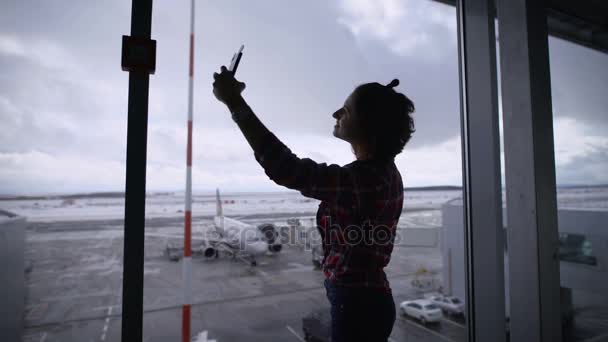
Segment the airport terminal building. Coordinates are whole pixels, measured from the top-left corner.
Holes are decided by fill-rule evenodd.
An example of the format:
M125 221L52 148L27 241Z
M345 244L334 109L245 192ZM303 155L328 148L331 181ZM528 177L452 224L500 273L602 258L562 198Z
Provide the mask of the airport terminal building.
M608 211L601 208L571 208L566 207L558 209L560 284L560 300L563 326L575 319L574 311L584 309L597 311L593 314L601 321L606 292L605 285L608 281L608 269L604 268L608 261L608 250L604 247L608 245L608 233L602 224L608 217ZM442 211L441 246L443 264L442 275L444 293L461 298L466 297L465 276L465 257L462 225L463 215L462 199L454 199L443 205ZM506 243L504 249L504 257L505 269L509 267L509 249ZM509 299L509 273L505 273L505 298ZM507 318L510 316L509 301L505 301ZM505 236L509 233L506 221L504 227ZM506 218L506 213L503 209L503 218Z

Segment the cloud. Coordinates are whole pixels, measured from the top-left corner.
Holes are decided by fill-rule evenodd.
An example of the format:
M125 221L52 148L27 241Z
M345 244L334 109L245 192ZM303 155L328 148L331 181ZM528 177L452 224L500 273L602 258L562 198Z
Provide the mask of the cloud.
M73 55L59 43L52 40L20 37L0 33L0 55L10 56L27 59L36 64L42 67L50 69L57 69L62 72L75 70L79 65L77 58ZM78 68L79 73L83 69Z
M75 153L124 155L123 150L126 128L126 121L123 116L126 111L126 84L116 84L110 79L83 77L77 70L69 68L67 63L61 73L28 59L13 59L0 56L0 62L11 66L3 73L11 82L0 82L0 117L4 129L0 131L0 152L24 152L37 150L48 153L60 153L71 152Z
M58 151L51 153L33 149L25 152L0 152L0 194L34 194L56 192L97 191L124 191L125 160L121 157L117 158L97 153L86 154L67 151ZM218 187L231 191L254 191L258 190L275 191L287 190L270 181L254 157L253 152L239 130L236 126L228 129L195 127L193 153L193 188L199 191L208 191ZM163 190L182 190L185 184L186 164L186 130L176 127L154 126L149 129L148 146L147 187L150 191ZM322 138L312 135L285 135L282 139L299 157L312 157L319 162L344 164L352 161L353 157L347 144L334 138Z
M606 108L608 108L608 97L606 93L608 86L608 54L577 45L554 37L550 37L549 46L551 85L551 92L554 112L556 116L573 117L591 124L599 131L608 132L608 121L606 117Z
M395 162L402 175L404 186L431 185L461 185L462 181L462 176L461 141L460 136L456 136L437 144L424 146L417 148L410 148L407 145L402 154L396 157Z
M245 4L210 2L198 8L197 19L194 115L194 189L232 188L236 190L283 190L267 179L225 108L212 97L211 76L241 42L246 44L246 55L238 74L248 86L245 96L263 122L299 156L342 165L354 160L349 145L332 137L333 112L357 84L373 81L387 82L394 78L401 79L400 89L416 102L416 134L397 162L407 185L461 184L458 78L456 39L456 16L453 8L429 1L347 0L336 3L321 2ZM0 192L25 192L123 190L126 141L128 75L120 70L120 36L129 32L130 4L119 0L96 3L57 1L34 5L21 1L0 4L5 20L0 21L0 132ZM152 37L158 41L157 72L150 79L148 142L148 189L182 190L185 180L185 159L187 91L188 4L155 3ZM602 140L574 139L578 137L605 137L604 75L597 67L606 57L574 53L571 47L553 42L551 59L556 113L570 113L576 108L577 119L588 117L573 129L569 124L555 126L571 135L558 148L558 176L567 167L573 180L577 169L592 169L597 175L588 179L602 179ZM224 29L226 20L236 23L217 37L218 28ZM578 179L588 178L580 172Z
M556 172L556 177L559 184L608 184L608 137L604 135L595 134L592 126L581 121L568 117L560 117L554 120L554 137Z
M597 133L591 124L568 117L559 117L554 120L554 143L557 184L608 184L608 137L604 134ZM405 184L444 185L461 185L462 177L461 140L458 135L443 142L418 148L406 148L402 154L396 158L396 163L403 175ZM502 158L502 168L504 174L504 158Z
M1 33L0 38L0 54L2 54L22 57L26 55L25 49L19 41L19 40L14 37L9 36Z
M35 150L22 153L0 153L0 193L40 193L64 191L120 191L124 189L125 164L123 159L113 159L95 154L46 153ZM194 190L209 191L217 187L231 191L280 191L286 189L271 182L254 158L252 150L236 127L221 130L195 126L193 173ZM558 184L608 183L608 138L588 134L590 126L570 118L558 118L554 123L555 131L556 160ZM428 185L460 185L462 180L461 140L458 135L442 142L418 147L407 146L402 154L396 157L396 165L402 174L405 186ZM185 183L185 129L158 126L150 128L147 176L148 190L182 190ZM348 163L354 159L348 144L334 138L320 138L314 135L301 135L291 134L278 137L300 157L308 157L318 162L335 163L341 165Z
M572 163L576 158L584 158L594 154L608 151L608 137L590 134L590 127L570 117L559 117L554 122L554 131L556 166L562 167Z
M13 194L26 193L72 192L85 190L116 190L117 185L124 184L124 165L119 162L80 155L54 155L35 150L30 152L20 153L0 153L0 177L2 181L0 187L0 193L9 193Z
M394 53L401 56L414 56L426 59L430 57L437 59L444 56L448 51L443 44L437 43L446 41L455 46L456 41L456 18L454 8L428 1L404 0L341 0L339 4L340 14L337 21L345 26L360 40L376 40L382 42Z

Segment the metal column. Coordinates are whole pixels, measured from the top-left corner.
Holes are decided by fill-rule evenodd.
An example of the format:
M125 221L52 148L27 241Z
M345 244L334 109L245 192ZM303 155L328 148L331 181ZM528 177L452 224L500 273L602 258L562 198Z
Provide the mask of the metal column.
M155 46L150 39L151 31L152 0L132 0L131 37L123 37L123 70L129 70L129 88L126 169L125 213L122 309L122 341L128 342L142 341L143 315L143 281L145 226L145 209L148 109L149 74L153 72ZM153 44L154 49L149 49Z
M500 165L500 154L499 135L494 18L494 6L492 0L459 0L457 4L459 51L461 106L461 126L463 142L463 175L465 210L465 226L467 294L468 340L502 342L506 339L505 322L504 265Z
M559 260L557 259L558 245L554 148L547 28L544 2L528 0L498 0L498 17L500 37L500 58L505 150L509 260L510 310L511 341L539 341L548 342L561 341Z

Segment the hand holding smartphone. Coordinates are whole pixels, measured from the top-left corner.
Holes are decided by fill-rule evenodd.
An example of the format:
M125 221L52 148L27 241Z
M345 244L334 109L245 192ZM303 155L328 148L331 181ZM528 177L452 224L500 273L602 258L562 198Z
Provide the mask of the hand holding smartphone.
M213 93L217 99L225 104L230 108L235 106L236 101L238 102L241 93L245 88L245 84L236 80L234 76L237 70L244 49L244 45L241 45L240 49L233 56L230 64L228 68L224 66L221 67L220 73L214 72ZM227 71L231 72L231 75L227 73Z
M228 69L230 71L235 75L240 61L243 53L244 45L240 45L242 46L239 48L238 52L233 55L230 65Z

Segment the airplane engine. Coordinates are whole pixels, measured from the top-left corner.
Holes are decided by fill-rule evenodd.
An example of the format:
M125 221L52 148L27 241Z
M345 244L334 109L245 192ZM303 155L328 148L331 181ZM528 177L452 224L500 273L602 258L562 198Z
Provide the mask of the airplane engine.
M257 227L262 234L262 238L268 243L268 249L270 252L277 253L282 250L282 245L279 238L279 234L277 229L274 224L263 224Z
M218 251L214 248L212 247L208 247L204 249L203 254L206 258L210 258L216 256L217 252Z
M270 244L274 244L276 239L278 238L278 233L276 227L272 224L263 224L259 226L258 225L258 229L262 234L262 238L267 242Z

